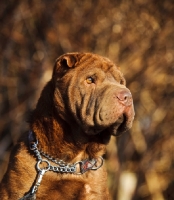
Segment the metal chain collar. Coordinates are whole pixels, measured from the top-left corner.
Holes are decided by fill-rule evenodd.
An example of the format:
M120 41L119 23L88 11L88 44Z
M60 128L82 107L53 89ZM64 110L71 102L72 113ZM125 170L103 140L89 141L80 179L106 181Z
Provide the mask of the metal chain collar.
M35 183L32 187L30 192L28 193L23 197L18 200L35 200L36 198L36 193L41 182L44 174L48 171L51 171L59 173L69 173L77 175L80 175L90 170L96 170L100 168L103 164L103 158L101 157L96 158L98 159L90 159L92 160L87 159L80 161L77 162L72 164L64 162L63 160L57 160L53 158L47 154L37 148L38 142L38 140L35 141L37 142L30 142L30 148L34 153L37 158L36 168L38 172L37 175L35 182ZM41 169L41 164L44 164L42 163L46 164L46 167L42 168ZM50 161L56 164L56 166L51 165L50 162ZM42 156L46 158L47 159L42 159ZM97 165L98 163L98 167Z
M77 161L77 162L72 164L64 162L63 160L57 160L37 148L38 142L39 141L33 142L32 141L30 148L35 154L38 160L37 164L36 165L37 170L39 171L44 170L40 168L40 164L44 162L47 164L47 167L43 169L46 171L50 171L64 173L72 173L78 175L80 175L84 173L89 170L96 170L100 168L103 164L103 158L101 157L96 158L98 159L90 159L92 160L86 159L81 161ZM56 164L58 166L55 166L51 165L49 161L50 161ZM78 173L77 167L79 164L79 171ZM46 158L48 159L42 159L42 156ZM98 167L97 165L98 162Z

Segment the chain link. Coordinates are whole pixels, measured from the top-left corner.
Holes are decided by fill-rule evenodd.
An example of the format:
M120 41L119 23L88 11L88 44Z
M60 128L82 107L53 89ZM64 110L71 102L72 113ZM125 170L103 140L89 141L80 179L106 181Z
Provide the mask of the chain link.
M87 159L82 161L78 161L78 162L72 164L64 162L63 160L58 160L45 153L41 150L39 150L37 146L38 144L38 140L35 141L37 142L30 142L30 148L34 153L37 158L36 168L38 172L37 175L35 182L35 183L32 187L30 192L29 192L23 197L18 200L35 200L36 198L36 193L44 175L47 171L50 171L62 173L69 173L73 174L80 175L84 173L89 170L95 170L100 168L103 164L103 158L101 157L97 157L100 159L98 167L97 165L98 159L90 159L92 160ZM40 164L44 163L48 166L42 168ZM56 164L56 166L50 164L50 161ZM47 159L42 159L42 156L46 158ZM77 167L79 170L79 172L77 172ZM76 166L80 165L79 166L79 167Z
M36 145L34 150L33 150L38 160L38 162L41 161L43 161L42 157L41 156L41 155L48 159L50 161L43 160L49 165L49 170L54 172L67 173L75 173L76 171L76 165L72 164L68 164L66 163L62 160L57 160L53 158L47 154L40 150L39 151ZM58 166L51 165L49 161L53 162L54 163L58 165ZM38 167L37 169L39 170Z
M47 165L49 165L49 169L45 171L50 171L62 173L71 173L80 175L89 170L95 170L99 168L103 165L103 158L101 157L99 157L100 161L100 163L97 167L96 165L98 161L98 159L96 159L88 160L88 159L74 163L73 164L67 163L60 159L58 160L52 157L48 154L44 152L43 151L38 149L37 144L38 146L38 141L34 142L32 142L30 148L35 154L38 160L39 165L42 161L47 162ZM86 164L87 163L93 163L92 167L87 168L87 170L85 168L85 170L81 167L82 166ZM77 172L77 165L79 165L80 166L79 168L80 172ZM44 160L43 161L42 156L48 159L49 160ZM49 161L56 164L56 167L55 165L51 165ZM38 171L40 171L40 170L37 166ZM37 165L38 167L38 164Z

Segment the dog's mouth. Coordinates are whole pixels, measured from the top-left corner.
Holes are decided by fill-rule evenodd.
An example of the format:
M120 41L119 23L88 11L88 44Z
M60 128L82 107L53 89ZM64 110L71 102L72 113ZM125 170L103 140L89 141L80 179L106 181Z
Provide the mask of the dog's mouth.
M125 114L123 114L123 118L122 116L123 120L121 124L120 124L115 135L116 136L120 135L121 134L127 130L128 128L126 125L128 120Z
M105 133L106 129L108 134L109 132L109 135L117 136L120 135L128 129L127 125L128 123L128 119L126 115L127 114L123 114L119 116L116 122L111 125L107 128L103 129L103 127L94 127L96 128L92 127L85 130L85 132L89 135L97 135L104 131Z
M101 138L102 138L102 143L107 144L109 142L111 135L116 136L118 136L125 132L129 129L127 125L128 125L128 117L124 114L122 114L117 120L116 122L109 127L96 134L97 135Z
M111 135L115 136L119 136L120 135L128 130L127 124L128 120L126 115L124 114L122 114L114 124L109 127L109 131Z
M86 134L90 136L101 135L104 137L110 137L111 135L116 136L118 136L122 134L131 128L133 119L134 119L134 112L130 112L132 111L129 109L125 109L123 113L119 115L119 116L116 121L111 124L109 124L105 126L93 126L83 127Z

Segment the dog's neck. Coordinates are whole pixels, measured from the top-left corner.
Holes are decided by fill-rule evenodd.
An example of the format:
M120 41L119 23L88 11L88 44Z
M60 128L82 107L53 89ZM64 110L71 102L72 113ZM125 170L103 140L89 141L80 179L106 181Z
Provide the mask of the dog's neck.
M45 152L56 158L62 159L68 162L73 160L75 159L80 160L78 159L95 158L101 156L105 153L105 144L100 143L100 141L97 136L90 137L85 134L77 125L76 128L72 128L70 125L60 118L56 116L56 120L53 116L48 118L44 117L40 117L34 120L32 124L31 125L31 130L33 130L36 136L36 137L39 141L39 148L43 150Z

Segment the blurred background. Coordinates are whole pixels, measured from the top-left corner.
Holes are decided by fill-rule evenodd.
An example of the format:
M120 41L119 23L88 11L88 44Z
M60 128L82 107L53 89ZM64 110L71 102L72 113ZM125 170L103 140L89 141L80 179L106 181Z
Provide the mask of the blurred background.
M92 52L108 57L120 66L127 80L127 85L133 94L136 116L131 131L117 138L112 139L108 148L106 163L109 175L108 184L113 200L174 200L174 135L173 131L174 119L174 0L110 0L106 1L100 0L36 0L27 0L23 1L17 0L2 1L0 3L0 180L6 170L6 166L11 148L21 133L28 130L27 118L30 112L34 109L41 90L46 83L51 78L52 68L56 58L64 53L73 51Z

